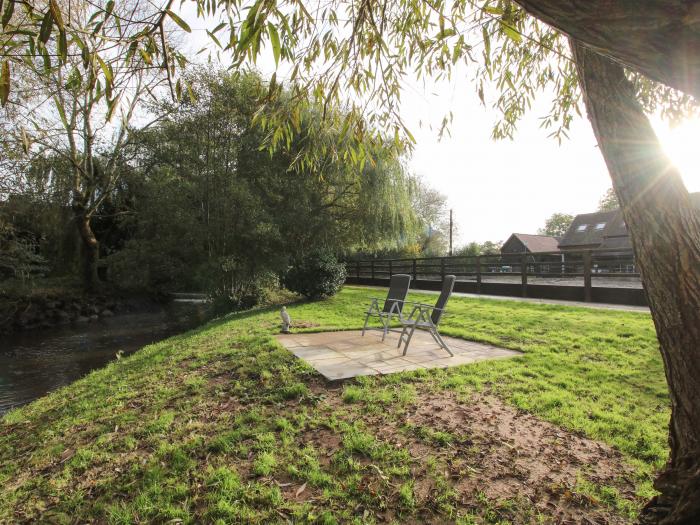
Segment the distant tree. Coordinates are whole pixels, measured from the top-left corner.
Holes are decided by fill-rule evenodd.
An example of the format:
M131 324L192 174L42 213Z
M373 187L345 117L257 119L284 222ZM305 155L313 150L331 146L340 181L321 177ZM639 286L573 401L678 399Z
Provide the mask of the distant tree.
M421 247L421 254L428 256L435 256L446 255L449 242L449 225L447 203L447 197L435 189L431 187L420 177L414 177L412 183L412 196L411 203L422 232L419 236L418 243Z
M481 254L481 245L477 242L473 241L453 251L455 256L475 256Z
M481 255L492 255L499 254L503 243L500 241L495 242L491 241L485 241L481 246Z
M598 207L598 211L610 211L619 208L619 202L616 194L613 188L611 186L600 199Z
M559 237L564 235L572 223L574 218L572 215L563 213L553 213L546 221L544 227L538 230L538 234Z
M459 256L494 255L500 253L502 242L485 241L484 243L471 242L463 246L454 252L454 255Z

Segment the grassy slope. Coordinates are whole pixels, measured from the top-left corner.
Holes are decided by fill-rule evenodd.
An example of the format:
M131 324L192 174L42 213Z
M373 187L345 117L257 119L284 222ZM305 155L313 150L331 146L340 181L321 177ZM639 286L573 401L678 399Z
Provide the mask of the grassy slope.
M188 521L273 521L288 517L299 521L342 522L366 508L358 521L372 521L372 509L392 507L398 520L420 515L412 491L408 452L389 445L349 409L360 404L364 413L400 414L407 404L416 402L416 388L448 389L465 396L482 388L549 421L618 447L638 471L637 487L642 498L650 493L650 473L665 461L668 396L652 323L646 314L510 302L453 298L442 330L445 334L522 350L522 358L480 363L457 368L365 379L344 386L346 403L329 410L315 373L271 339L279 325L277 309L238 314L148 347L26 407L10 412L0 423L0 522L31 520L39 516L59 523L94 519L122 523L179 518ZM362 306L375 291L350 287L329 301L293 305L289 309L293 320L319 324L310 330L360 328ZM300 437L329 430L339 441L340 450L328 461L321 450L310 445L299 447ZM470 522L470 517L457 514L454 495L446 485L429 510L436 516ZM304 482L317 495L308 502L290 495L270 478L298 485ZM372 490L367 490L368 468L360 459L368 459L380 473ZM499 514L480 513L479 520L494 521ZM411 295L415 299L432 302L435 296ZM612 495L609 504L624 508Z

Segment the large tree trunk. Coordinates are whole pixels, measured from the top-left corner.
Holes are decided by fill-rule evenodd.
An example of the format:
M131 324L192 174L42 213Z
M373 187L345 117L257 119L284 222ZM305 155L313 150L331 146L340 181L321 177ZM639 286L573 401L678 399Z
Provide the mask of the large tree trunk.
M700 5L697 1L679 0L560 0L514 0L527 12L600 53L624 64L650 78L700 98Z
M662 151L652 128L636 98L634 88L619 64L590 50L572 40L572 48L589 117L612 179L632 241L656 328L668 383L672 409L669 434L670 456L667 466L654 483L661 494L648 504L642 516L648 522L700 524L700 214L692 205L679 173Z
M84 206L74 202L73 207L74 217L82 242L84 284L87 290L92 291L98 290L100 286L100 282L98 273L99 253L99 243L95 236L91 226L91 219L85 212Z

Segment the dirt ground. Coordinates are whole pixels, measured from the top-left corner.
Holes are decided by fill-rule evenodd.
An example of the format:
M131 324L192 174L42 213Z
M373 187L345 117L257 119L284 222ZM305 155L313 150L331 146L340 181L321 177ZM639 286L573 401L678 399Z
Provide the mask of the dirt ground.
M413 469L417 505L429 504L435 490L435 476L430 476L424 459L437 457L445 467L444 475L457 493L462 508L479 514L485 506L498 507L499 502L510 502L529 511L521 515L516 507L506 518L517 523L540 521L561 524L591 524L630 523L630 519L616 511L595 496L583 494L577 485L582 479L595 485L614 488L622 498L636 504L640 503L634 489L634 471L619 452L607 445L572 433L509 405L489 394L475 394L465 403L450 393L418 392L419 402L409 408L398 421L385 414L356 414L376 435L394 442L395 447L406 447L416 461ZM412 428L426 427L435 432L444 432L456 437L453 441L444 443L428 442L401 431L407 427ZM325 448L329 458L341 444L339 439L331 432L309 434L308 438L315 446ZM342 388L325 392L329 409L342 404ZM440 523L427 514L422 517L422 522ZM533 521L532 511L541 515ZM394 517L388 514L385 519L389 521Z

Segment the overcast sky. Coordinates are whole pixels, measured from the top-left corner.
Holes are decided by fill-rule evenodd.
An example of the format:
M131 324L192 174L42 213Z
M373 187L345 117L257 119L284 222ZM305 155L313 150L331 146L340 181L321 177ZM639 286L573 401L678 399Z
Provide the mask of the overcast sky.
M587 119L583 116L574 121L568 138L560 146L556 140L547 137L548 131L540 129L538 119L544 116L550 101L544 96L519 125L514 140L492 141L491 136L492 127L498 116L495 111L482 105L467 77L459 78L455 80L427 86L414 82L408 83L402 95L402 115L418 143L408 163L413 172L422 176L430 185L446 195L457 226L456 247L471 241L504 241L513 233L535 233L552 213L559 212L574 214L595 211L600 198L610 186L609 176ZM652 118L653 123L665 148L681 170L690 191L700 191L700 149L696 146L700 131L700 122L692 121L672 129L658 118ZM187 38L187 46L194 53L209 42L203 30L196 30ZM451 136L446 136L440 141L436 130L449 110L453 113ZM258 67L264 75L271 75L275 67L270 53L257 62ZM189 14L184 15L193 28L203 27L204 23Z

